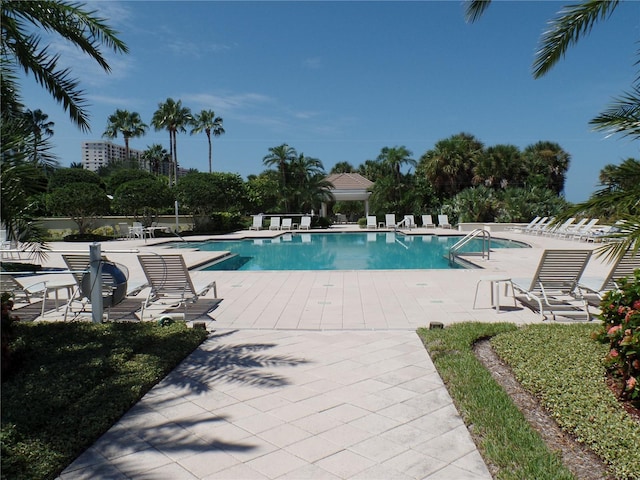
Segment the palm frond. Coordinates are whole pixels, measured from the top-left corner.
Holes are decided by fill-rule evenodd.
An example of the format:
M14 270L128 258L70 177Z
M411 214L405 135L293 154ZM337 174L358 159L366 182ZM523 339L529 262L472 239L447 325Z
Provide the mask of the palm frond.
M628 249L632 249L636 256L640 247L640 216L627 216L616 224L618 231L604 236L604 240L609 240L595 250L596 256L608 261L612 261L623 256Z
M471 0L466 3L465 16L465 20L468 22L473 23L479 19L484 13L490 4L492 0Z
M608 137L619 133L622 137L632 137L637 140L640 139L640 85L634 85L631 92L625 92L622 96L615 99L613 104L609 108L593 119L589 123L594 126L594 130L606 131Z
M541 37L541 47L534 58L533 73L534 78L539 78L547 73L565 53L568 47L578 42L581 37L589 33L596 22L607 18L619 4L619 0L588 0L575 5L569 5L559 12L559 16L550 22L550 27Z

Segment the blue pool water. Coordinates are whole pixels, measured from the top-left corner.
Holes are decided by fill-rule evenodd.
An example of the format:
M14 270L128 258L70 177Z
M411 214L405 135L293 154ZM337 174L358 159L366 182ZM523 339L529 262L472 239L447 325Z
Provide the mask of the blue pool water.
M172 244L177 248L196 248L201 251L229 251L237 255L226 260L203 268L203 270L379 270L402 269L448 269L461 267L450 266L448 260L449 248L463 237L457 236L447 237L430 235L424 236L408 236L391 232L385 233L370 233L294 233L287 233L274 239L252 239L237 241L214 241L178 243ZM491 239L491 248L514 248L524 247L521 243L504 240ZM471 242L463 248L462 252L482 251L482 241L478 239Z

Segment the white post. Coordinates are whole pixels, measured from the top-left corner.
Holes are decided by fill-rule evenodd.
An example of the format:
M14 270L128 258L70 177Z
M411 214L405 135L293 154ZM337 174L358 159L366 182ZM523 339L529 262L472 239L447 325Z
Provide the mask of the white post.
M89 276L91 287L91 291L92 319L93 323L102 323L103 318L103 314L102 279L101 248L100 243L93 243L90 247L90 255Z
M175 221L176 225L175 229L176 233L179 233L179 216L178 205L178 201L176 200L174 204L175 214Z

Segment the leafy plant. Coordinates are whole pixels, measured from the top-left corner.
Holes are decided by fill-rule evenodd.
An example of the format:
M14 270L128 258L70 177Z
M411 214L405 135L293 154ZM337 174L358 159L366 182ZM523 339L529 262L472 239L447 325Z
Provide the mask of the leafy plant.
M638 382L640 378L640 270L636 270L634 279L622 279L618 289L607 292L602 300L600 308L602 312L600 317L603 322L602 329L594 336L603 343L609 343L610 348L605 358L605 364L610 372L621 380L621 397L626 400L630 400L640 407L640 386Z

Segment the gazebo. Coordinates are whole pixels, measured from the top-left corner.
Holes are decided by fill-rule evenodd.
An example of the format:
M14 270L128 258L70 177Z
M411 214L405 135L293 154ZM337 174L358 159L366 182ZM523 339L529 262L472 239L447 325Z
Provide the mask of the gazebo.
M369 215L369 204L368 199L371 194L370 190L374 183L357 173L339 173L328 175L325 179L333 185L331 192L336 201L363 201L365 208L365 215ZM321 213L322 216L327 216L327 205L323 202Z

